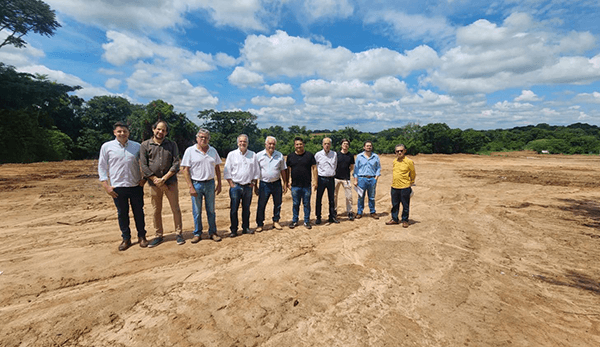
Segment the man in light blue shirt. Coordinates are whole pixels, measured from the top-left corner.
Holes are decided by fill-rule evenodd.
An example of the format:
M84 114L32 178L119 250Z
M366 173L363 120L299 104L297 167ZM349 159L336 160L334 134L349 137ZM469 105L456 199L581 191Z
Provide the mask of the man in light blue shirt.
M366 141L363 146L364 151L357 155L353 174L354 178L354 185L359 187L363 192L363 194L358 196L357 212L356 219L361 219L363 212L365 195L368 195L368 203L371 215L375 220L379 218L376 213L375 204L376 187L378 178L381 174L381 169L380 160L377 154L373 153L373 146L371 141Z
M257 159L260 169L260 183L259 187L255 187L255 192L259 197L256 219L257 227L256 231L260 233L263 229L265 216L265 210L269 197L273 196L273 227L278 230L283 229L279 223L282 200L282 196L287 190L288 178L285 160L281 152L275 150L277 138L268 135L265 140L265 149L257 153ZM282 178L283 180L283 190L282 187Z
M129 214L129 205L132 209L138 236L138 242L141 247L147 247L146 234L143 207L143 186L146 182L142 178L139 159L140 144L128 139L130 133L126 124L117 121L113 127L114 140L104 143L101 148L98 165L99 179L103 188L113 198L118 214L118 220L123 240L119 247L120 252L128 249L131 245L131 236Z

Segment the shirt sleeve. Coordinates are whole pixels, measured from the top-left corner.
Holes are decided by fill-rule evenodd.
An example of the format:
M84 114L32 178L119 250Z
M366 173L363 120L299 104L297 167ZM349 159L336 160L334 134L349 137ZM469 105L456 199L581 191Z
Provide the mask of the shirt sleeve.
M153 173L150 169L148 163L148 151L149 149L144 142L140 145L139 157L141 168L143 178L146 179L150 177Z
M172 152L173 156L173 162L171 167L169 171L172 171L176 173L179 172L181 163L181 159L180 159L178 147L177 143L173 142L171 142L173 146Z
M377 177L381 175L381 168L380 159L378 155L376 162L375 167L376 165L376 169L375 176L377 176Z
M185 150L180 166L186 167L190 167L191 166L190 161L190 155L192 155L188 152L190 151L189 148Z
M229 180L227 179L232 179L231 168L231 167L233 164L233 158L232 154L233 152L228 153L228 154L225 162L223 175L224 179Z
M102 181L107 181L108 179L108 155L106 145L103 145L101 148L99 157L98 166L98 170L99 180Z

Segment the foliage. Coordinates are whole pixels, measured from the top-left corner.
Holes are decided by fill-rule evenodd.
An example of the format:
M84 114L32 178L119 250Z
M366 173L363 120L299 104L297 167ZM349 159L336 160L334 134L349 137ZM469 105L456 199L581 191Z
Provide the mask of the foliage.
M226 157L230 151L237 148L237 137L241 134L246 134L249 138L248 148L254 151L261 151L264 147L264 140L261 144L260 138L261 134L257 126L256 122L257 117L248 112L242 111L235 111L231 112L225 111L219 112L212 110L199 111L198 117L202 122L202 127L210 131L211 135L210 143L219 153L222 157Z
M56 20L54 12L49 5L39 0L3 0L0 6L0 31L6 30L9 34L0 45L0 48L6 45L12 45L18 48L22 48L27 44L22 37L31 31L37 34L43 35L48 37L53 35L55 30L61 26Z

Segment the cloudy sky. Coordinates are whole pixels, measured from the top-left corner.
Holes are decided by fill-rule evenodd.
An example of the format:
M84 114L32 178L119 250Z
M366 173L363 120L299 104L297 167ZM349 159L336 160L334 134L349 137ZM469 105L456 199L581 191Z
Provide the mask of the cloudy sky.
M300 125L312 129L339 129L349 126L364 131L377 131L410 123L424 124L442 122L453 128L494 129L537 124L566 125L578 122L600 125L600 3L596 0L503 0L495 1L453 0L393 1L367 0L45 0L55 11L62 26L51 39L32 34L25 38L29 45L24 50L6 46L0 49L0 61L27 72L44 74L59 82L84 87L76 93L87 100L97 95L120 95L137 104L161 98L197 122L197 112L204 109L249 111L257 116L259 127Z

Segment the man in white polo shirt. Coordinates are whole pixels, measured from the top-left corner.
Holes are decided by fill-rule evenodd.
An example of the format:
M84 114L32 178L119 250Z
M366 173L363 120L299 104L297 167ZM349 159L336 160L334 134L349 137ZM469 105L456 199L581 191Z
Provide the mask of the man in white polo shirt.
M273 196L273 227L278 230L283 229L279 223L282 200L282 196L287 190L288 178L285 160L281 152L275 150L277 138L268 135L265 140L265 149L257 153L257 159L260 169L260 186L255 188L255 192L259 197L256 219L257 227L256 231L261 232L264 226L265 212L266 205L270 196ZM282 188L282 179L283 181L283 191Z
M337 165L337 155L335 151L331 151L331 146L332 142L330 138L326 137L322 142L323 149L315 154L318 178L315 177L314 182L317 193L316 202L316 224L318 225L322 223L321 215L322 207L322 200L325 189L327 189L328 195L329 214L328 219L328 223L340 223L337 219L334 199L335 177Z
M187 148L182 159L181 166L192 200L194 223L194 236L191 242L196 243L200 241L203 227L201 215L202 213L202 197L204 197L209 227L209 237L215 241L222 241L217 232L215 210L215 194L221 193L221 174L219 165L222 161L216 149L209 145L210 135L208 129L200 129L196 135L197 144ZM215 185L215 176L216 178L216 188Z
M256 155L253 151L248 150L248 136L244 134L240 134L237 139L238 149L229 152L224 167L224 177L228 182L230 187L229 194L231 203L230 208L230 218L231 224L230 228L231 234L228 236L233 237L237 236L237 231L239 222L238 217L238 210L241 201L242 209L242 234L251 234L254 232L249 229L250 208L253 190L260 176L260 170Z

